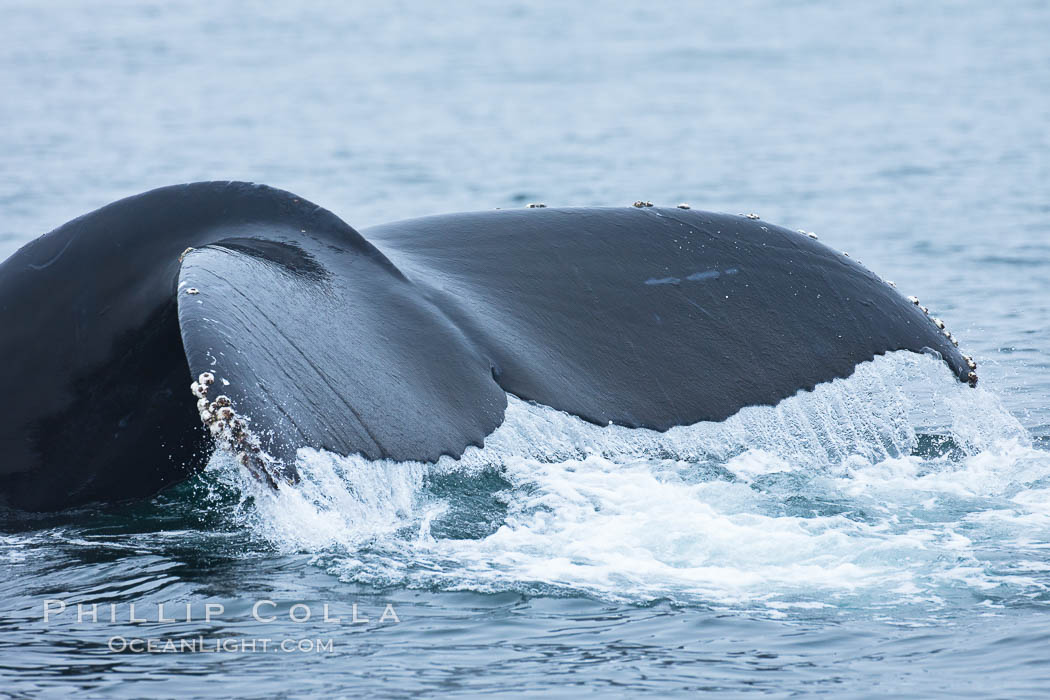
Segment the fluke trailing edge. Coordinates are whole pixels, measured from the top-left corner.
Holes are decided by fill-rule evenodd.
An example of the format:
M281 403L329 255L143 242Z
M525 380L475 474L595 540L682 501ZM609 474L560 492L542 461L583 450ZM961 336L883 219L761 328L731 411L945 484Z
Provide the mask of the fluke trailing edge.
M13 508L48 509L146 496L189 475L205 461L212 441L230 449L261 479L294 481L294 451L303 445L372 458L431 461L481 443L502 421L508 392L598 423L657 429L726 418L745 406L769 404L851 372L857 364L894 349L937 353L961 381L976 382L975 367L938 320L858 263L809 237L750 217L716 214L679 207L563 208L543 207L446 215L391 223L357 232L331 213L287 192L253 184L219 182L172 186L132 197L87 214L30 243L0 265L0 380L6 393L0 429L0 500Z

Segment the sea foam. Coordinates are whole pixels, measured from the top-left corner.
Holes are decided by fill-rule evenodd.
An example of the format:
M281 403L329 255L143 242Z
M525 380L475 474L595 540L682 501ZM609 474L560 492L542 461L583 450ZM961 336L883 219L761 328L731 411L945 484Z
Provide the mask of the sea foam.
M1027 433L991 392L958 384L940 361L903 351L862 364L850 378L825 384L769 407L749 407L723 422L676 427L666 432L593 425L565 413L510 397L505 422L480 447L434 464L371 461L302 448L297 455L302 484L275 494L256 485L221 454L210 464L209 477L241 491L240 517L253 533L279 550L311 553L316 563L343 579L372 585L590 596L639 604L666 598L681 604L759 608L771 615L919 604L927 610L962 599L990 604L1042 594L1037 572L1050 570L1041 546L1050 536L1050 454L1033 448Z

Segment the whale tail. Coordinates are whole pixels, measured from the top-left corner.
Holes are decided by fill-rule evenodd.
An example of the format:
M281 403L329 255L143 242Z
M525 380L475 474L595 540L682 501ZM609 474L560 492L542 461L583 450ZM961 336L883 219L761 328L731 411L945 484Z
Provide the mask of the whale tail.
M146 496L189 475L203 464L212 444L231 450L250 472L273 486L293 480L296 449L308 446L377 459L432 461L479 444L502 422L508 392L596 422L664 430L676 425L723 420L745 406L769 404L853 371L856 365L893 350L937 353L962 381L975 381L974 367L940 323L860 264L805 235L750 218L675 208L540 208L458 214L395 222L357 232L331 213L287 192L245 183L197 183L153 190L87 214L34 241L0 264L0 381L9 396L0 431L0 497L13 507L42 510Z

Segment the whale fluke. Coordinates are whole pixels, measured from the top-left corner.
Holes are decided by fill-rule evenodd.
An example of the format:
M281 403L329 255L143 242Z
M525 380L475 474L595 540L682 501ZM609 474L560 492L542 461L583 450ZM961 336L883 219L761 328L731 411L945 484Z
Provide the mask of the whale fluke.
M359 453L371 459L436 461L442 454L460 455L467 445L477 445L501 423L507 394L492 379L492 366L485 352L377 251L350 228L335 232L273 226L245 237L225 240L188 253L179 275L179 288L197 288L198 295L178 295L182 340L192 373L213 372L238 413L247 416L266 452L289 463L299 446L314 446L346 454Z
M861 265L809 236L756 219L677 207L566 208L540 207L426 217L356 231L325 209L287 192L248 183L222 182L173 186L130 197L79 218L30 243L0 264L0 383L8 390L0 432L0 500L17 509L52 509L147 496L194 473L208 458L208 425L224 446L245 450L249 469L275 484L294 479L295 449L306 446L375 458L432 461L481 443L503 420L507 392L597 422L656 429L726 418L748 405L768 405L853 371L857 364L894 350L936 353L961 381L975 381L970 361L920 307Z

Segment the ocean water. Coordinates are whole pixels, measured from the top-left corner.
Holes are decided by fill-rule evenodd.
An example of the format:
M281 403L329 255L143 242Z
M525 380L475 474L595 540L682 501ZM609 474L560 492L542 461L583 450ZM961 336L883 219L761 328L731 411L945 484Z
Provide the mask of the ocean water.
M506 421L480 448L437 464L387 463L301 450L302 486L276 495L256 489L222 454L198 477L142 503L43 515L0 513L0 692L18 696L576 696L589 693L766 695L1042 697L1050 683L1050 277L1050 6L1035 1L854 4L749 1L733 4L395 3L79 3L0 2L0 258L64 221L121 197L177 181L248 179L292 190L329 208L357 228L420 214L524 205L616 205L640 200L743 213L817 233L930 306L978 361L981 384L971 391L930 358L899 352L862 365L853 376L716 424L687 425L664 433L590 425L566 414L511 398ZM165 649L165 640L198 640L196 652ZM137 652L132 640L155 641L155 651Z

